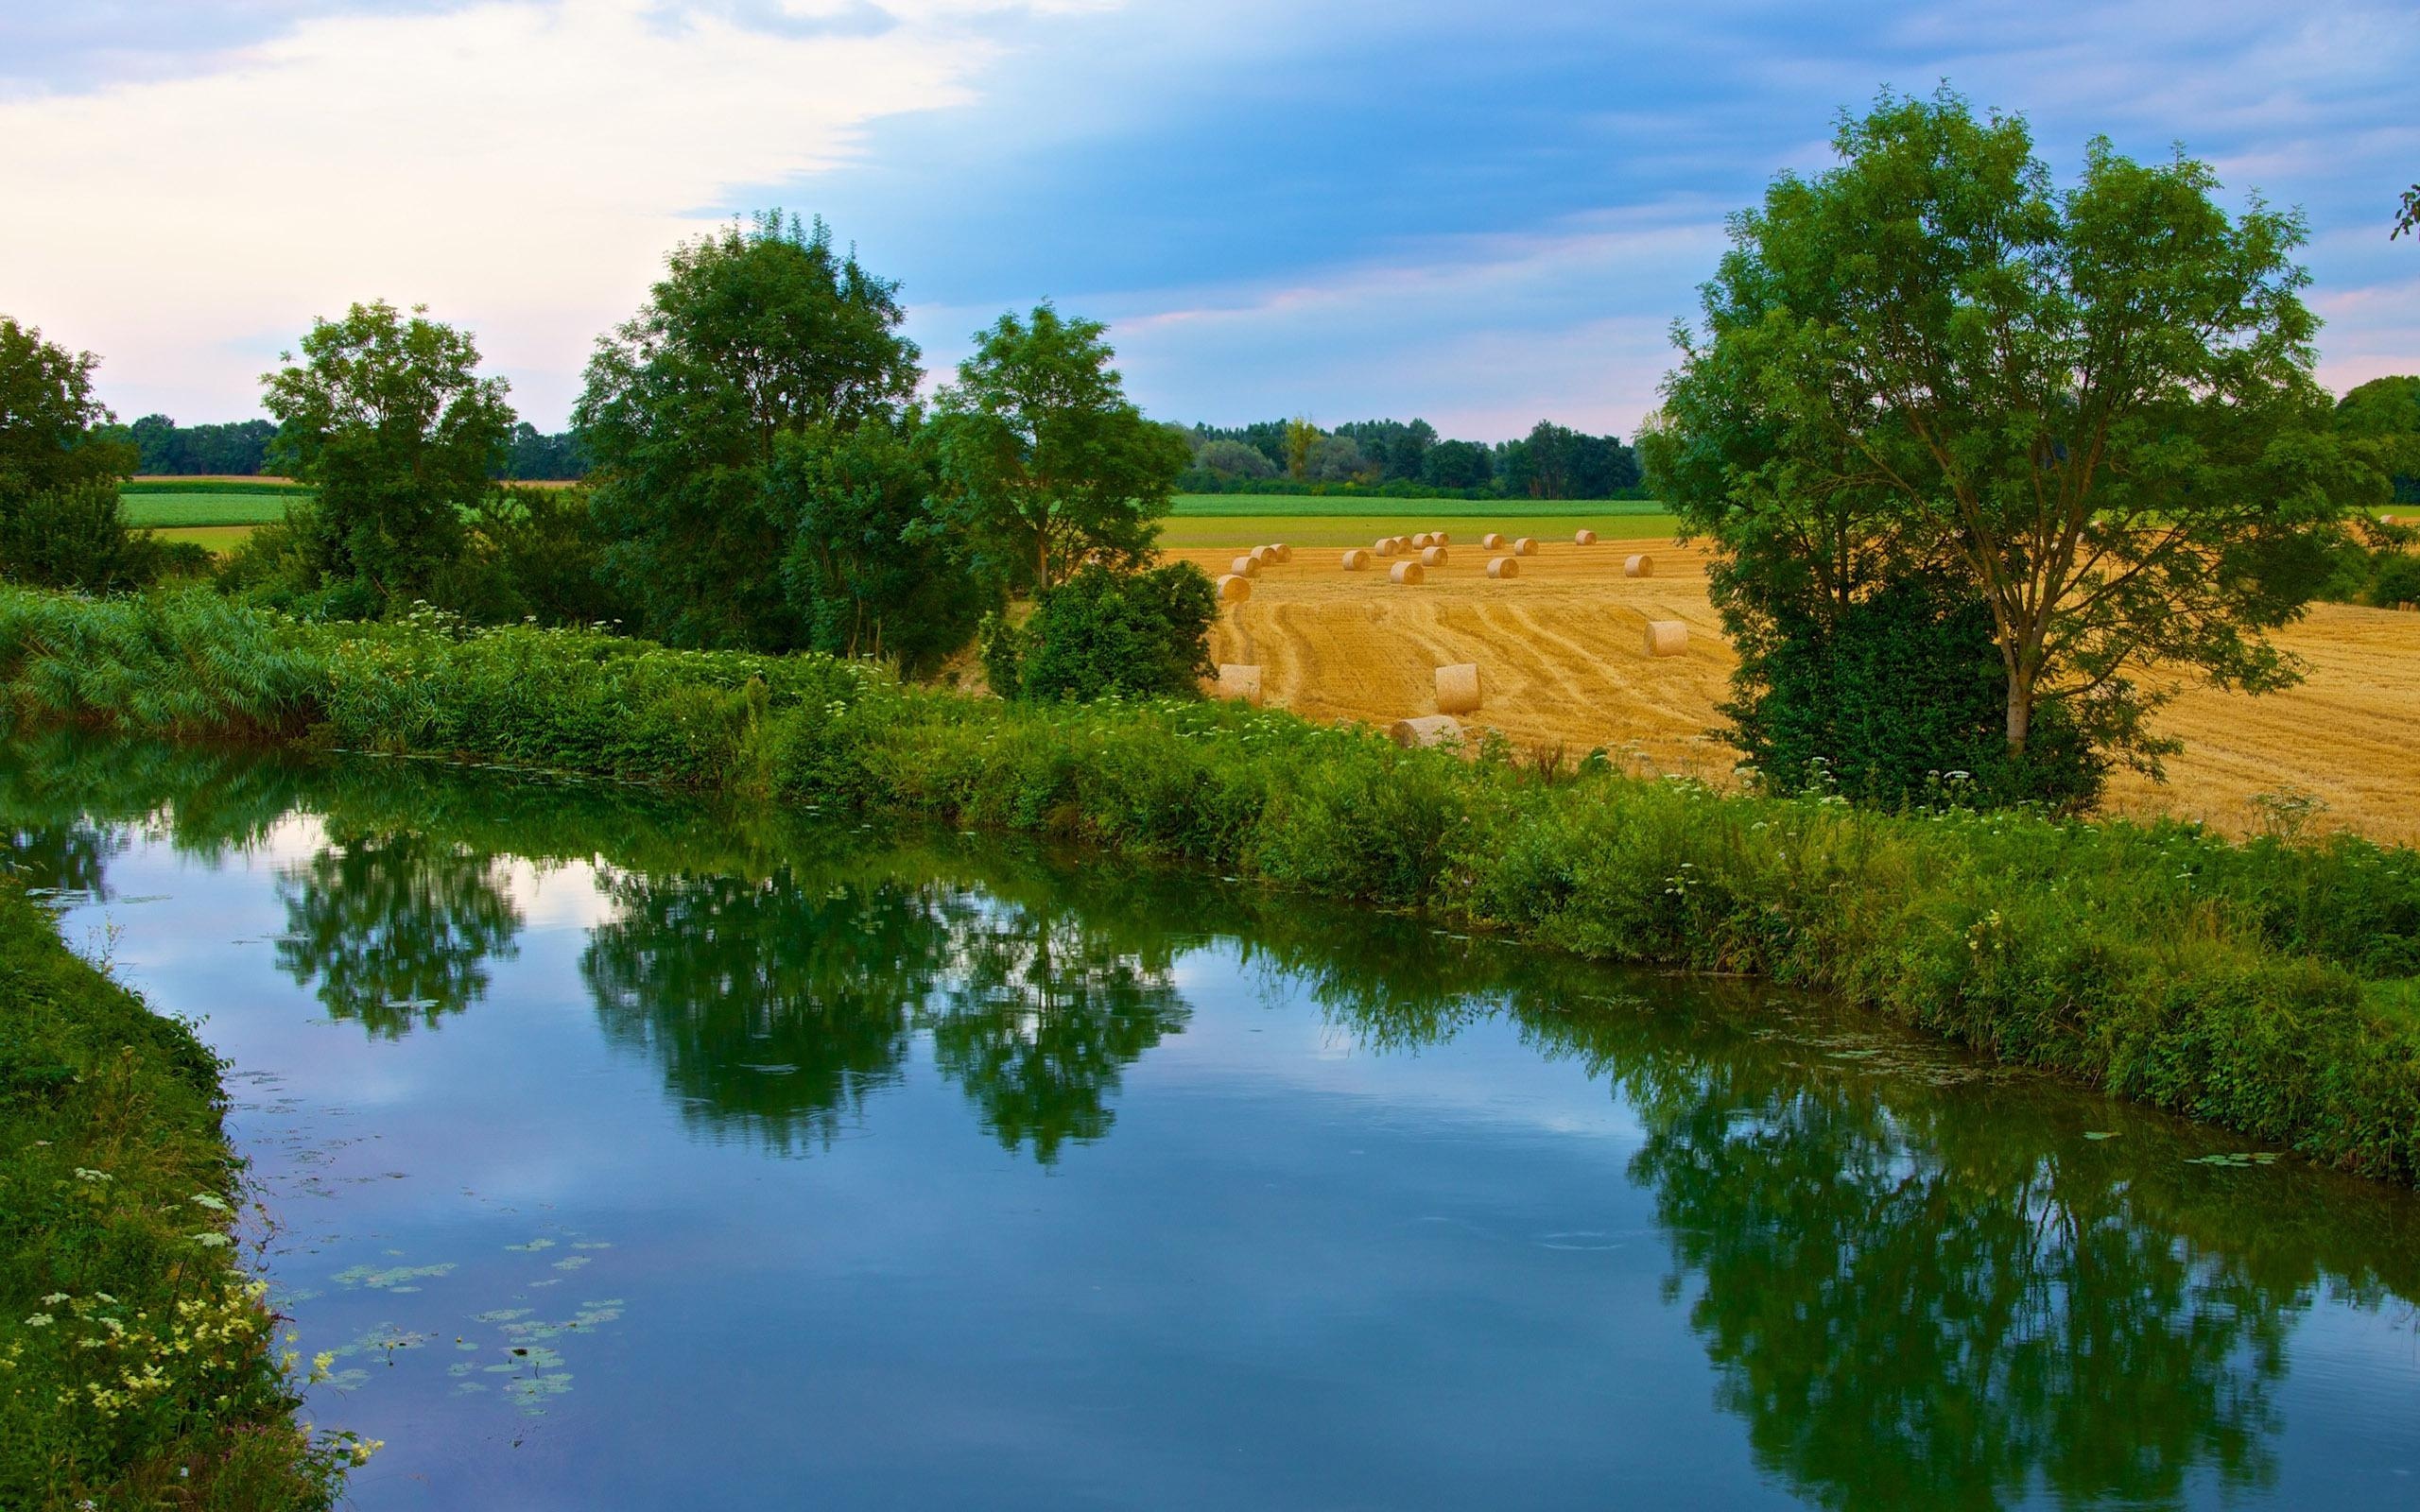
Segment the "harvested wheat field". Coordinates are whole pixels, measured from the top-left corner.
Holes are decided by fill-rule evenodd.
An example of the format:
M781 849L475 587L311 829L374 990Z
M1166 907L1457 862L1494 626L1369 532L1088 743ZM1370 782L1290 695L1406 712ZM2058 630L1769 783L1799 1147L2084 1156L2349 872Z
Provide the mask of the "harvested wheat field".
M1337 551L1303 552L1259 575L1248 601L1225 606L1212 638L1215 662L1260 666L1263 701L1316 718L1389 724L1435 711L1437 667L1476 662L1484 677L1483 707L1460 718L1468 729L1500 730L1521 751L1559 746L1573 758L1599 746L1636 769L1727 782L1737 753L1707 735L1735 663L1705 594L1704 554L1662 540L1574 543L1569 535L1542 539L1512 578L1489 577L1490 552L1457 533L1445 564L1427 568L1420 584L1392 584L1383 571L1346 571ZM2259 698L2190 687L2160 716L2159 727L2187 742L2164 786L2126 774L2112 782L2110 810L2132 815L2178 814L2242 833L2265 822L2258 796L2298 789L2320 801L2311 827L2352 829L2379 840L2420 844L2420 614L2321 604L2278 640L2308 663L2308 680L2294 690ZM1679 655L1649 656L1646 627L1651 621L1680 621L1688 631ZM1252 541L1169 552L1217 574ZM1625 576L1626 558L1651 555L1652 576Z

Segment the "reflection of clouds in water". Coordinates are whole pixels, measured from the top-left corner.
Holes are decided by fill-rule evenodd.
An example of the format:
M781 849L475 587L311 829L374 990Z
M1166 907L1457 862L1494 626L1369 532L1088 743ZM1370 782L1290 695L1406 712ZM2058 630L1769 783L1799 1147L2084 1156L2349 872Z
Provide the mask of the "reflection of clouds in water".
M620 917L620 906L604 887L597 866L588 859L538 864L513 857L505 870L506 886L531 932L558 929L593 930L612 923Z

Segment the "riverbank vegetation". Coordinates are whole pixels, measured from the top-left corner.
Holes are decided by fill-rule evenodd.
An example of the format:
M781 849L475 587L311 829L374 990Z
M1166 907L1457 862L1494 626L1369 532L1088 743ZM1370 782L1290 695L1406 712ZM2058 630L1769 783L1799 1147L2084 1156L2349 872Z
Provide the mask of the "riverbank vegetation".
M2288 1145L2325 1162L2409 1184L2420 1174L2420 854L2356 840L2226 842L2189 825L2093 824L1940 806L1888 815L1824 797L1739 798L1510 752L1399 751L1374 732L1192 699L1079 704L973 699L907 684L865 661L675 650L614 636L522 627L477 630L432 617L374 627L298 623L197 592L107 601L0 590L0 691L12 730L48 721L178 736L244 735L662 781L751 798L1064 838L1511 933L1590 957L1754 975L1840 995L1987 1051Z
M47 915L10 878L0 878L0 1504L26 1508L162 1505L256 1509L324 1507L337 1496L345 1466L372 1446L297 1427L293 1361L281 1356L263 1285L243 1271L230 1231L240 1195L237 1162L220 1132L219 1064L185 1024L163 1018L65 946Z

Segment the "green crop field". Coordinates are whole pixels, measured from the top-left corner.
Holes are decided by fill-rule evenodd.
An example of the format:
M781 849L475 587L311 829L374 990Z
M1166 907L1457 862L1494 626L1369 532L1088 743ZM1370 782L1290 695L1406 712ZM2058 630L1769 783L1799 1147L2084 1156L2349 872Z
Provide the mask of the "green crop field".
M301 495L294 490L198 491L120 490L129 522L138 527L251 526L282 519L292 500Z

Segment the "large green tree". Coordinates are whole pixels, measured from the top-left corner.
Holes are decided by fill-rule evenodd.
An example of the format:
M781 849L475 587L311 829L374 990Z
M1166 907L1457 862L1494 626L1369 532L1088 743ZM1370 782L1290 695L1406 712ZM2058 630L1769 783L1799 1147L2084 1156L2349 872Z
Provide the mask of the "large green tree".
M302 358L282 354L285 367L263 376L265 406L280 424L270 461L318 489L313 547L320 570L335 582L357 584L371 594L370 608L427 592L432 579L458 558L463 544L462 513L481 499L514 422L504 378L478 376L479 354L470 333L427 318L425 305L406 313L381 301L354 304L340 320L317 320L300 344Z
M2060 705L2090 740L2146 763L2161 749L2141 720L2164 694L2135 679L2193 674L2253 692L2287 685L2297 674L2263 633L2297 615L2318 584L2344 509L2377 491L2378 475L2331 433L2328 398L2312 378L2314 318L2301 301L2303 219L2258 202L2232 216L2217 205L2212 171L2187 157L2140 164L2096 139L2073 185L2057 188L2020 118L1978 114L1946 89L1927 100L1885 95L1868 115L1841 122L1837 168L1809 180L1786 173L1732 226L1732 249L1703 291L1704 328L1675 332L1684 355L1643 442L1663 494L1719 552L1712 585L1728 622L1753 658L1789 614L1819 622L1912 573L1948 574L1987 605L2001 665L2004 740L2021 753L2045 705Z
M112 413L93 394L92 378L100 359L91 352L76 352L43 338L40 330L0 314L0 501L101 479L114 479L131 472L137 460L135 448L96 433L114 420Z
M934 521L928 511L936 482L931 438L912 409L898 423L876 420L845 429L825 425L781 437L764 478L769 512L793 522L790 541L782 568L792 611L802 620L809 647L836 655L894 658L909 676L922 672L967 643L991 595L982 589L962 542Z
M1121 568L1141 565L1170 506L1176 478L1191 461L1185 441L1149 420L1126 398L1100 321L1063 318L1046 301L1023 319L1011 312L978 335L977 352L959 365L958 383L942 392L938 420L945 506L991 569L1005 580L1044 593L1077 561L1089 557Z
M677 644L788 649L804 644L809 631L786 596L781 571L796 524L764 477L783 436L890 417L909 399L920 377L917 348L897 333L904 316L895 283L877 277L834 248L828 228L769 212L677 247L640 314L598 341L574 419L591 463L596 517L610 537L610 569L650 633Z
M94 353L74 352L43 338L40 331L0 315L0 578L101 593L138 586L158 576L161 551L148 535L128 529L116 485L139 460L137 447L112 434L112 413L93 394L92 376L100 360Z
M2420 376L2395 375L2370 380L2350 389L2337 404L2336 421L2341 434L2371 444L2375 460L2392 473L2394 504L2420 504Z

